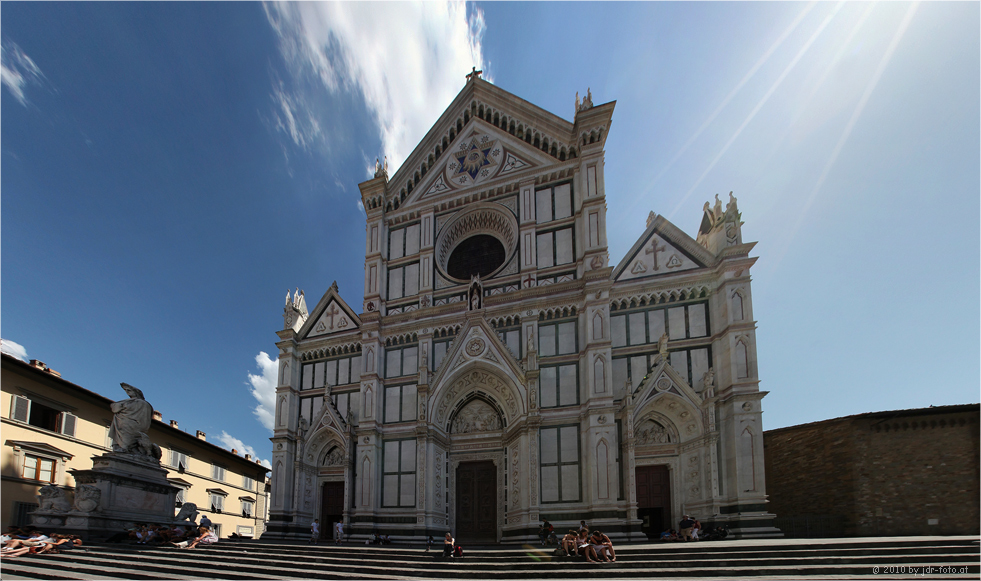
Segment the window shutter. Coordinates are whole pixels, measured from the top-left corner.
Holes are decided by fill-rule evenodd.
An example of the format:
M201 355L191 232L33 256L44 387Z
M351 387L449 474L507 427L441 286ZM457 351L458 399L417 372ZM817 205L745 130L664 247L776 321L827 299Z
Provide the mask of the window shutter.
M71 437L75 437L76 416L66 412L62 412L60 419L60 432L65 435Z
M21 396L13 395L12 415L12 419L24 422L28 422L30 407L30 399Z

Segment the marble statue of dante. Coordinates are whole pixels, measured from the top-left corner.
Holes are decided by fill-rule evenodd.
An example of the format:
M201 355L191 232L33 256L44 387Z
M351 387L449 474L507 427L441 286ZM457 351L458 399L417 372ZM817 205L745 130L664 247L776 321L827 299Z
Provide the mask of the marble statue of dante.
M145 399L141 390L125 383L120 383L122 388L131 398L111 403L111 410L114 414L109 434L114 452L130 452L141 448L141 435L144 439L151 425L153 408Z

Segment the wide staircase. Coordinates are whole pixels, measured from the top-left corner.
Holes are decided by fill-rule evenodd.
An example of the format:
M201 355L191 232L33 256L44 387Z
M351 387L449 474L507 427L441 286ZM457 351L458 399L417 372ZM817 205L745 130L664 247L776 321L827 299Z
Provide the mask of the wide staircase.
M463 558L439 559L440 551L424 553L424 546L315 545L223 540L216 545L191 550L130 545L95 544L53 555L37 555L2 560L2 580L29 579L170 579L181 580L204 579L537 579L571 579L594 574L606 579L676 578L681 579L908 579L919 577L934 579L979 579L981 569L978 537L954 537L904 537L880 538L732 540L712 542L636 544L618 545L616 563L591 564L579 559L561 558L540 546L465 547Z

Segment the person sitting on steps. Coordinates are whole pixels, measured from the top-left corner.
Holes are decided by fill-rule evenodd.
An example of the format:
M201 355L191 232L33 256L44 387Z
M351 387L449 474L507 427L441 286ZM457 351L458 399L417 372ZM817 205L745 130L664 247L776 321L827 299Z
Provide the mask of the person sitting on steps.
M454 544L454 539L449 531L445 534L444 541L443 554L441 555L445 558L451 556L453 552Z
M612 542L609 537L597 529L592 532L590 539L592 547L597 556L602 555L606 562L615 562L616 558Z

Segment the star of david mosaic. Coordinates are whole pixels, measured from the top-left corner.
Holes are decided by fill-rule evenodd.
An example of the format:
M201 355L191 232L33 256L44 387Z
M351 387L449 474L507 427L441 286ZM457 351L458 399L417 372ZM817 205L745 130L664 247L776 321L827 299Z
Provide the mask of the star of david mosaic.
M471 179L475 180L480 173L480 169L492 164L489 154L493 148L491 144L479 143L477 139L473 137L467 147L456 154L456 157L459 163L458 175L465 174L469 175ZM484 139L486 143L486 135Z

